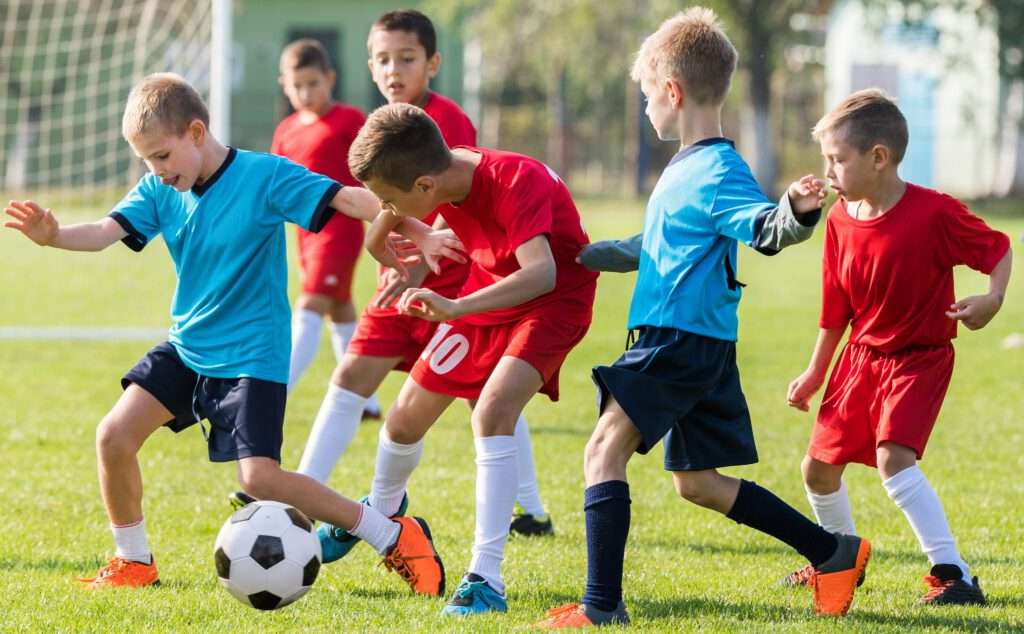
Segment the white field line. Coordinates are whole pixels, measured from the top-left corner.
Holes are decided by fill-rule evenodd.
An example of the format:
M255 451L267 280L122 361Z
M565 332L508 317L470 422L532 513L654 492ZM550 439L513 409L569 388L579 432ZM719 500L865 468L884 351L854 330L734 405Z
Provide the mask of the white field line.
M55 327L0 327L0 340L77 340L100 341L152 341L166 339L169 331L165 328L103 327L71 327L57 326Z

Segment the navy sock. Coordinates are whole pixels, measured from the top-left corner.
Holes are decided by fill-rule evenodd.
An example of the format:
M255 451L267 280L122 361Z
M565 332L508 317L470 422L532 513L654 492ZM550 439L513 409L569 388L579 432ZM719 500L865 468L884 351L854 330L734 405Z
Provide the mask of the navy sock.
M726 516L737 522L754 528L784 542L795 549L816 567L828 559L835 553L838 543L834 536L800 513L769 491L750 481L741 480L739 491L733 506Z
M614 611L622 597L623 562L630 521L630 510L629 485L623 481L607 481L588 487L585 491L584 509L585 513L588 563L588 578L582 603L604 611Z

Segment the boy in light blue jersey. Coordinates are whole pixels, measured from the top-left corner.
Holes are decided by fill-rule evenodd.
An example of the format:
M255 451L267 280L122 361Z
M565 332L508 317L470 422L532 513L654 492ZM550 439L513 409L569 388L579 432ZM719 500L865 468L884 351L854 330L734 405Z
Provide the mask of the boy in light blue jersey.
M642 46L632 72L648 101L646 113L661 140L680 140L681 148L662 174L647 205L643 235L621 242L597 243L584 249L578 259L593 270L639 270L627 327L640 332L635 342L613 365L594 367L593 377L599 391L601 416L585 450L585 509L589 574L582 601L553 609L539 627L557 629L630 622L622 598L623 565L630 520L630 493L626 478L627 463L635 453L645 454L664 438L665 464L681 497L783 541L805 556L815 569L814 602L818 614L845 615L871 550L867 540L828 533L761 486L718 473L718 468L755 463L758 459L749 414L736 366L737 310L742 284L736 279L737 243L742 242L769 256L810 236L820 215L825 184L809 175L792 184L777 205L766 198L730 140L722 137L721 109L738 56L711 10L695 7L666 21Z
M290 350L284 222L291 222L316 232L336 210L355 218L374 220L381 204L364 188L347 188L280 157L225 147L208 132L209 113L198 94L183 78L169 73L147 76L130 94L123 119L123 136L150 170L106 217L94 223L60 226L51 212L30 201L11 201L5 211L13 220L6 223L40 245L80 251L99 251L120 240L137 252L161 235L173 260L178 280L171 308L170 340L154 348L122 378L123 396L99 424L96 441L101 491L114 535L116 556L87 582L91 588L154 585L160 580L149 548L142 513L142 480L137 454L145 440L162 425L178 432L208 417L211 424L206 436L211 461L238 461L238 480L251 496L291 504L313 518L341 525L375 546L389 569L397 571L417 593L442 594L444 572L425 523L417 518L390 518L341 496L307 476L282 470L279 464ZM413 238L431 258L456 243L424 226L413 226Z

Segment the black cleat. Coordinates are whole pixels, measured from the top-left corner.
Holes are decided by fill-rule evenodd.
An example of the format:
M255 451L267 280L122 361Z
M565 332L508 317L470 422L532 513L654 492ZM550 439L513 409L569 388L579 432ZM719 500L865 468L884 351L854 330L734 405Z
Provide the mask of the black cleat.
M234 491L228 495L229 504L235 509L240 509L258 500L242 491Z
M549 513L542 516L537 516L526 513L517 513L513 517L510 527L510 534L517 534L530 537L539 536L550 536L554 535L553 524Z
M963 578L963 573L959 566L952 564L937 564L931 568L930 575L924 577L924 582L929 585L929 589L919 602L923 604L934 605L983 605L987 602L978 582L978 577L973 577L973 583L967 583Z

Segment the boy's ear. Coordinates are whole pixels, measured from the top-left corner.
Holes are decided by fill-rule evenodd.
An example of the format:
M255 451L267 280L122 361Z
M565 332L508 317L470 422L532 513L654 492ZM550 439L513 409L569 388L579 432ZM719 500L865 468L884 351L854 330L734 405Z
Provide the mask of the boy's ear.
M198 119L193 119L190 123L187 132L193 142L198 146L203 142L206 132L206 126Z
M892 154L890 148L882 144L877 144L872 147L870 151L872 158L872 162L876 169L882 169L889 165L892 161Z
M428 175L424 175L419 177L414 181L412 189L417 192L423 194L433 191L436 187L436 182L432 176Z
M331 70L326 71L325 75L327 80L328 86L333 88L337 78L337 74L335 70L331 69Z
M439 71L441 63L441 56L439 52L435 52L427 61L427 72L430 79L434 78Z
M682 107L685 100L685 91L679 81L673 78L667 78L665 81L665 89L671 105L674 109L678 109Z

